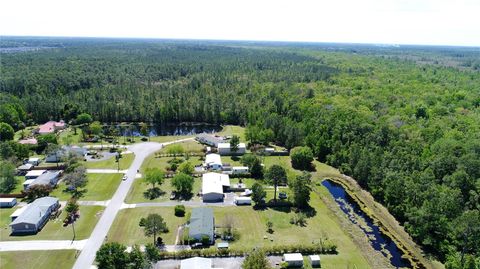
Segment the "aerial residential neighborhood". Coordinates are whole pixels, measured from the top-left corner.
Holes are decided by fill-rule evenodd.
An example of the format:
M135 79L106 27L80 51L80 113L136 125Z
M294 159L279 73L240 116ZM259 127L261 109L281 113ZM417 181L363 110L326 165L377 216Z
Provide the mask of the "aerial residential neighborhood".
M149 261L157 268L239 268L244 258L239 254L260 249L270 254L267 260L272 267L330 267L334 265L354 263L360 265L368 263L354 245L342 243L351 239L341 231L341 226L325 206L332 207L335 203L321 184L310 185L310 194L295 193L288 183L305 177L305 172L295 169L286 150L276 145L248 148L244 128L237 126L225 126L221 132L178 136L164 140L161 136L144 139L133 137L129 143L119 143L127 139L100 134L102 138L93 143L86 137L78 136L78 132L89 132L89 125L82 127L69 126L52 131L59 144L42 154L27 158L16 169L17 187L2 199L2 224L0 246L20 254L23 247L38 251L60 248L75 254L70 260L72 268L102 267L101 250L117 243L129 252L133 249L155 249L156 259ZM322 178L326 175L342 178L340 174L334 169L315 162L314 178ZM40 138L41 134L34 128L29 137ZM305 205L298 205L294 198L303 196ZM159 230L149 225L161 225ZM63 141L74 142L67 145ZM79 140L70 141L72 137Z
M3 0L0 9L0 269L365 269L480 269L480 0L373 0L363 1L255 0L70 1L42 0Z

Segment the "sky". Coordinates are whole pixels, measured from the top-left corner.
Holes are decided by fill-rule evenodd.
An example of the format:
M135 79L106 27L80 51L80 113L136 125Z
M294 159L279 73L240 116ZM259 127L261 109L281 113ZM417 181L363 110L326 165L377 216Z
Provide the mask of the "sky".
M0 35L31 36L76 36L99 37L123 37L197 39L295 41L357 43L446 45L473 46L480 46L480 0L308 0L129 0L1 0L0 5Z

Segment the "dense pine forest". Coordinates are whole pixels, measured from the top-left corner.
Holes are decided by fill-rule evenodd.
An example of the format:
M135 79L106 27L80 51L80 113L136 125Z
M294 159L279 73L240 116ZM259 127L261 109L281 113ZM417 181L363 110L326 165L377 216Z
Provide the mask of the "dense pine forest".
M17 129L52 119L69 121L85 111L101 122L143 122L161 124L184 122L204 122L218 124L239 124L247 127L247 136L251 142L265 143L274 142L290 149L299 145L309 146L319 160L338 168L345 174L352 176L394 215L421 246L451 268L466 268L480 259L480 48L402 46L397 48L361 45L199 41L92 39L16 38L1 37L0 122L5 122Z

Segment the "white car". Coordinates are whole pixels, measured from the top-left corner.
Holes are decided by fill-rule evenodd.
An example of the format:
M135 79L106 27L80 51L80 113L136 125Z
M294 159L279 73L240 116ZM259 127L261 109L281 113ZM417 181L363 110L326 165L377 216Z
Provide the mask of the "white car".
M127 180L127 175L124 175L122 179L123 181Z

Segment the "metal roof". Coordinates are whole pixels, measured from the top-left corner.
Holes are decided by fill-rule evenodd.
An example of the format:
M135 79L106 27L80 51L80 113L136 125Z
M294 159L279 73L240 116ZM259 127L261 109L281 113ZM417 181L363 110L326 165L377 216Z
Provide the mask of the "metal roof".
M214 228L214 222L213 209L211 208L201 207L199 208L193 208L192 210L189 227L189 234L190 236L202 234L210 236L213 236Z
M62 171L47 171L47 172L39 176L32 181L29 186L38 185L50 185L52 181L53 181L57 178L58 178L61 172Z
M205 164L217 164L222 165L221 156L218 154L210 153L212 154L207 154L205 157Z
M230 149L230 143L218 143L218 149ZM244 143L239 143L238 146L239 149L244 148L246 148L246 144Z
M20 223L25 223L38 224L39 222L47 212L49 208L58 203L59 199L54 197L43 197L35 200L35 201L28 205L27 209L26 209L9 225L11 226Z
M230 186L230 180L228 175L226 174L222 174L210 172L211 173L206 173L202 175L202 192L203 194L210 193L222 193L223 195L223 186Z
M211 269L212 267L212 260L208 258L196 257L193 258L185 259L181 261L181 265L180 268L183 269Z
M28 172L27 172L26 176L25 174L26 177L37 176L37 177L41 175L47 171L45 170L32 170Z
M284 254L283 257L286 262L291 261L303 261L303 257L302 254L298 253L291 253L289 254Z

